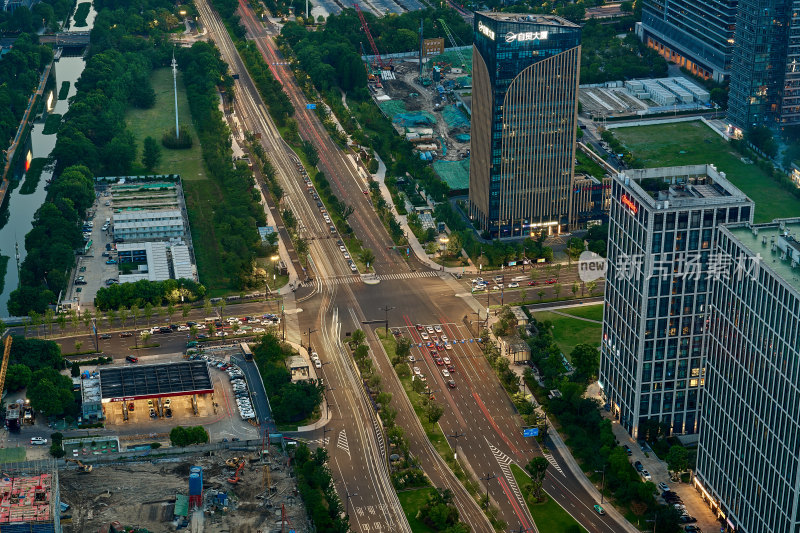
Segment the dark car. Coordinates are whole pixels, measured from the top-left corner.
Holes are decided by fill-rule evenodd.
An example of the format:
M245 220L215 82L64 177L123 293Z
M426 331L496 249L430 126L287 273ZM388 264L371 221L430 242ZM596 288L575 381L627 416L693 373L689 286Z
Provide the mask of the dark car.
M204 339L208 338L208 335L204 334L199 334L195 337L198 339Z
M177 324L170 324L169 328L173 331L177 330L179 327L179 325Z
M111 339L112 337L112 335L107 333L103 333L105 334L100 334L99 337L101 339Z
M186 326L190 327L198 325L197 324L197 323L193 321L188 321L187 323L186 321Z
M118 237L113 240L114 243L120 243L124 242L124 238L120 238Z
M628 445L623 445L623 447L625 450L628 456L630 456L632 455L632 451Z
M456 388L456 384L454 380L451 379L447 381L447 383L448 387L452 389Z
M634 462L634 466L637 472L641 472L641 471L643 468L643 466L641 462L637 460L637 461Z
M455 367L453 364L450 364L446 365L448 371L451 372L451 373L456 371Z
M127 355L129 356L126 356L125 360L132 363L137 363L139 358L131 355Z
M685 524L692 523L696 522L698 520L694 517L689 515L682 515L679 519L678 521Z
M118 335L121 337L132 337L133 335L133 333L131 332L123 332Z
M692 525L689 525L685 526L684 531L694 533L702 533L702 531L699 527Z

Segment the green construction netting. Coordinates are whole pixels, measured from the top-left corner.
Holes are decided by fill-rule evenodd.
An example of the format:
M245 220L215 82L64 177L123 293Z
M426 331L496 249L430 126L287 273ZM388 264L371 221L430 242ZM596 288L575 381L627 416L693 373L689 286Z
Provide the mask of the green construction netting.
M406 127L410 127L432 125L436 123L436 118L432 113L425 111L408 111L402 101L398 100L392 100L379 103L380 108L391 118L393 122Z
M468 50L462 50L460 53L461 57L460 59L457 52L453 51L449 52L445 52L432 59L436 63L450 63L451 67L460 68L466 68L467 72L472 72L472 53ZM462 59L463 63L464 67L462 67Z
M433 162L433 168L443 181L445 181L451 189L460 190L469 189L469 167L470 157L456 161L448 161L438 160Z
M472 80L471 76L463 76L456 78L456 82L462 87L471 87L472 85Z
M456 106L448 105L442 110L442 114L448 126L452 128L463 127L469 127L470 122L464 113L459 110Z

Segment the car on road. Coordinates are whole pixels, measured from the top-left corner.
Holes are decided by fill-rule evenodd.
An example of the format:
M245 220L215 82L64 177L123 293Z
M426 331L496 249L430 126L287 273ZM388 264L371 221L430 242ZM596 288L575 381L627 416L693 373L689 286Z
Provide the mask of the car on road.
M502 285L494 285L491 290L496 291L502 290L501 289Z
M444 364L447 365L451 364L451 361L449 357L445 356L446 357L443 357Z
M113 259L110 259L105 262L108 265L116 264L117 262L117 261Z
M81 272L85 272L87 267L85 266L81 266L79 270Z
M399 337L402 336L402 332L398 329L396 328L392 330L392 332L395 337Z
M435 331L433 327L431 326L426 326L426 329L429 334L433 334Z
M483 285L475 285L477 286L473 286L471 290L473 292L481 292L485 290L487 286Z
M408 358L408 362L411 363L417 362L415 356L411 355L409 355Z
M452 364L447 364L446 367L450 373L455 372L455 366Z
M349 266L351 270L351 272L355 273L358 271L357 267L354 262L350 261L349 264Z
M133 333L131 332L123 332L119 334L119 336L124 338L125 337L132 337L133 335Z
M697 520L696 518L687 514L683 514L678 520L680 523L687 524L696 522Z
M445 346L446 350L452 350L453 348L452 349L452 344L448 343L445 343Z
M510 284L509 282L508 288L517 288L519 287L519 283L515 282L511 282Z
M421 372L420 368L415 366L414 368L413 366L413 373L418 376L421 376Z
M447 384L449 388L454 389L456 388L456 384L454 380L451 379L447 381Z
M441 373L444 378L450 378L450 374L448 370L447 369L443 369L442 368Z
M669 485L668 485L664 482L659 482L658 484L658 488L662 491L669 491Z
M627 445L623 445L623 447L625 450L627 455L630 456L632 455L632 451L630 447Z
M652 480L652 476L650 474L647 470L642 470L640 473L640 474L646 481L650 481Z
M38 437L32 437L29 442L33 445L44 445L48 442L46 438Z
M449 339L447 336L448 335L441 335L441 340L442 342L447 343Z
M548 279L544 282L547 284L554 284L558 282L558 279L556 278L550 278L552 279Z
M528 282L529 287L530 286L535 286L539 283L537 281L533 280L532 280Z
M77 287L79 288L76 288L76 292L78 293L82 292L82 288L81 287Z
M434 356L434 360L438 367L439 366L443 366L444 364L444 363L441 357L436 356L435 358Z
M473 283L483 283L484 281L485 280L481 277L477 277L472 280Z
M437 324L438 325L434 325L434 331L437 333L442 333L442 331L443 331L441 326Z
M423 340L429 340L429 336L426 331L422 331L420 334Z
M107 333L104 333L99 336L100 339L111 339L112 337L112 335Z
M348 250L344 247L346 246L340 245L339 248L342 253L346 252Z
M416 323L415 328L418 329L416 330L421 332L424 329L422 325Z
M129 356L126 356L125 360L132 363L137 363L139 358L131 355L127 355Z
M322 365L319 359L318 359L314 361L314 364L315 368L320 369L322 368Z
M688 525L684 527L684 531L686 532L697 533L702 533L702 530L698 527L694 525Z
M351 259L351 257L349 253L348 252L344 252L343 255L344 258L347 259Z
M605 512L602 506L598 504L596 504L593 506L595 511L600 515L605 515Z
M642 469L643 471L643 466L641 462L637 460L638 461L635 461L633 465L635 468L637 472L641 472Z

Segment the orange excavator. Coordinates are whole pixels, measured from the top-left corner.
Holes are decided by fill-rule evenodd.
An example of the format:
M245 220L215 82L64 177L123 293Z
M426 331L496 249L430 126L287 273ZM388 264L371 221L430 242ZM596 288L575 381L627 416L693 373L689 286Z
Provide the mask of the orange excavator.
M233 477L228 479L227 481L232 484L237 484L240 478L240 473L243 468L245 464L245 460L241 460L237 468Z
M93 469L92 465L82 463L80 460L70 458L66 458L65 461L72 462L76 463L79 469L79 473L84 474L91 473Z

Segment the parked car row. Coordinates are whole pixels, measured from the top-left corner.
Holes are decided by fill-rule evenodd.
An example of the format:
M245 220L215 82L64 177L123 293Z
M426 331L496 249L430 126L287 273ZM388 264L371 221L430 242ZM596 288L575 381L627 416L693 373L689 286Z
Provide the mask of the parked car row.
M238 366L230 362L225 362L203 353L199 358L205 359L208 365L219 369L227 373L229 377L236 401L242 420L248 420L255 419L255 413L248 390L244 374Z

